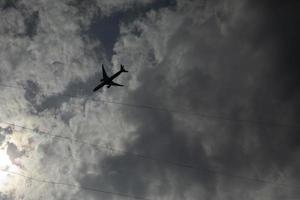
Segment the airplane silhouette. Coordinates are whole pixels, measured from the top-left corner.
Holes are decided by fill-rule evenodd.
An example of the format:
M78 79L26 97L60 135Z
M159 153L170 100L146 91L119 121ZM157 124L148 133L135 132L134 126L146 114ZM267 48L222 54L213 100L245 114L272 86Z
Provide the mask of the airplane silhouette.
M113 78L114 79L119 76L122 72L128 72L128 71L124 69L124 65L122 65L120 66L120 70L116 73L110 77L107 76L105 69L102 63L102 70L103 78L100 80L101 82L98 86L93 89L93 93L94 92L98 90L104 86L105 85L107 85L107 88L110 88L112 86L123 86L123 85L113 82Z

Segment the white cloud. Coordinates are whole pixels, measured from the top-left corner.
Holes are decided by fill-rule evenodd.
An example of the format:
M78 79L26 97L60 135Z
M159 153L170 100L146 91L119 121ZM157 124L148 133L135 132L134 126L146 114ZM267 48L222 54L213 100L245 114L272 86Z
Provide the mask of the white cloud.
M1 19L0 38L1 80L3 84L8 85L17 86L21 84L25 86L27 80L30 80L37 84L43 94L50 95L54 92L63 92L68 84L76 79L84 81L96 72L98 63L95 59L93 49L93 45L83 41L81 34L81 27L78 22L85 18L79 14L75 8L66 5L64 1L26 1L19 1L16 9L11 8L0 11ZM20 173L42 179L71 183L77 183L73 177L77 176L75 165L63 156L69 156L67 146L75 144L68 144L68 141L56 143L58 142L50 137L41 136L37 133L24 133L27 137L22 140L13 141L20 147L28 142L31 137L34 141L33 146L34 150L28 150L28 157L21 158L25 168ZM1 120L33 128L38 127L48 130L51 134L64 135L72 138L71 130L61 121L54 119L52 111L41 113L40 117L29 113L33 106L24 97L24 90L9 88L1 88L3 94L1 98ZM37 199L42 195L47 199L58 199L53 196L53 191L57 191L57 187L50 187L46 184L41 184L33 181L30 186L12 188L17 199L21 198L26 199ZM32 11L38 11L39 15L39 19L37 27L37 34L31 39L25 35L25 27L24 20ZM57 197L67 194L71 196L72 191L76 191L76 188L72 189L65 187L57 193ZM51 146L52 154L39 149L45 145ZM18 184L22 185L24 181L22 177L16 177ZM40 96L40 101L46 98ZM58 114L64 112L63 108ZM73 112L72 106L69 112ZM12 134L17 136L16 131ZM74 112L81 112L76 109ZM1 126L5 127L8 126L4 124ZM87 20L85 24L90 24Z
M77 6L69 1L26 0L18 2L17 9L12 8L0 11L0 59L1 69L0 80L7 85L19 85L28 86L28 79L38 88L36 97L27 90L3 88L0 100L1 110L0 119L28 127L48 131L50 134L85 141L91 144L100 144L99 150L78 142L50 137L31 131L16 128L12 137L5 137L6 141L13 142L27 154L21 158L24 168L21 172L29 176L77 185L85 181L101 185L102 178L110 177L106 189L112 191L124 183L124 190L143 192L161 199L196 199L211 192L205 181L212 187L216 186L217 197L221 197L228 192L222 190L226 184L225 178L216 178L212 176L206 179L179 171L149 165L149 173L145 174L142 162L136 164L127 157L126 151L147 152L147 146L157 156L173 156L159 138L152 138L159 135L171 148L180 147L189 156L196 153L186 151L196 150L204 161L198 162L206 167L225 168L216 158L223 155L221 151L232 138L231 124L221 128L217 122L179 114L161 112L157 114L149 112L97 101L86 101L86 92L82 99L78 98L65 99L59 93L75 93L84 88L79 88L73 83L89 81L99 70L98 58L105 56L96 54L95 47L101 46L101 42L95 43L87 38L83 39L81 31L86 30L98 8L105 16L118 11L124 11L138 4L148 5L155 0L93 1L87 8L90 14L84 15ZM152 11L130 23L121 24L120 36L114 47L115 54L112 59L113 71L118 70L120 63L131 72L121 76L118 81L127 83L125 88L106 90L93 97L110 101L151 105L190 112L194 110L205 113L212 112L225 114L236 112L243 117L251 116L251 112L235 110L247 108L250 99L255 94L252 87L258 74L263 71L265 52L261 50L252 52L247 41L232 48L227 48L233 41L232 29L240 24L242 3L218 1L195 1L177 0L177 8ZM16 198L31 199L99 199L99 195L83 191L79 189L41 184L33 181L26 186L13 188ZM256 130L243 127L239 130L245 137L237 139L243 153L250 154L261 148L258 135L252 137L251 133ZM23 20L34 11L40 12L36 35L32 38L25 36L26 27ZM256 168L248 171L243 165L237 171L250 176L258 172ZM143 173L144 177L133 177L125 170L131 167L136 170L134 175ZM164 178L170 183L167 187L157 180L150 182L157 177ZM123 179L113 175L124 165ZM101 169L103 163L113 164L110 170ZM23 178L17 177L12 185L23 182ZM236 83L248 91L234 88ZM224 89L224 85L233 86L233 90ZM266 187L260 189L265 193L271 189ZM243 70L235 66L244 63ZM109 152L109 147L120 151ZM111 195L108 199L121 199ZM31 94L36 102L28 99ZM154 135L147 135L150 131L154 131ZM237 103L233 103L232 99L238 99ZM172 138L165 135L173 133ZM137 188L135 180L140 183ZM238 190L234 195L239 196ZM239 186L242 191L244 186ZM236 53L239 58L235 59Z
M83 40L81 31L90 23L91 17L82 16L76 7L68 6L65 1L33 1L28 0L18 2L17 9L11 8L0 12L1 18L0 37L1 81L7 85L18 86L25 85L27 80L31 80L39 89L37 96L39 99L37 103L42 102L54 93L63 92L70 83L76 80L85 81L99 70L98 57L102 55L95 55L94 47L101 44L97 43L93 44L88 40ZM68 104L64 103L55 110L45 110L37 116L30 113L32 106L24 97L24 90L3 87L2 91L6 94L1 97L2 105L1 120L47 131L51 134L84 140L91 143L122 150L121 139L126 137L131 128L118 121L120 117L116 108L101 103L89 102L84 102L79 99L73 99ZM111 152L107 152L102 148L100 152L86 145L57 139L36 133L23 132L26 139L12 141L20 147L32 139L33 149L27 150L28 157L21 159L25 168L19 173L40 179L75 184L79 169L84 162L94 170L92 166L99 162L101 158ZM59 198L72 199L78 188L60 187L33 181L21 187L15 188L13 184L11 188L16 198L29 199L55 199ZM97 1L97 5L101 8L104 13L108 14L115 10L126 9L135 3L141 2L131 1L105 2ZM37 28L37 34L31 39L25 35L25 28L24 19L34 11L38 11L39 17ZM16 176L13 182L17 184L25 183L23 178ZM64 123L62 117L70 113L69 126ZM112 152L116 155L121 152ZM12 134L17 136L16 131ZM149 3L149 0L142 3ZM1 126L6 127L7 123Z

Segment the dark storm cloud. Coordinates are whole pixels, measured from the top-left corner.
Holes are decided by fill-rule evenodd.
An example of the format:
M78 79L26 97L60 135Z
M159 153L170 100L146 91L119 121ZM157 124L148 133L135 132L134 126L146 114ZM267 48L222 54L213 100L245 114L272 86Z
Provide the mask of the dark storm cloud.
M264 106L259 108L264 112L272 113L278 116L277 118L285 123L298 124L300 120L300 78L300 61L299 57L300 49L299 45L300 43L299 37L300 33L300 29L298 25L300 22L300 16L298 12L300 5L299 1L290 1L284 3L280 1L255 1L250 3L250 7L259 11L262 19L261 24L260 31L262 38L257 37L258 46L269 50L271 55L272 64L268 72L268 76L258 84L262 87L257 89L254 98L254 102ZM280 133L275 135L270 132L266 135L260 135L260 140L264 145L260 159L267 159L269 163L279 167L280 169L291 168L291 175L294 179L294 183L299 185L300 176L297 172L300 165L296 157L300 147L299 129L279 129ZM271 103L275 99L277 103ZM278 109L281 112L274 112ZM262 96L265 98L258 98Z
M271 199L286 199L290 197L298 197L300 193L291 188L273 188L272 184L246 179L252 177L294 186L299 184L299 130L287 127L247 124L234 121L235 118L295 125L299 122L300 101L299 90L299 16L296 11L300 4L295 1L287 3L276 1L249 1L243 8L233 15L221 11L202 24L194 24L189 16L183 22L178 30L168 38L167 52L161 62L155 62L156 57L155 52L149 52L152 67L142 66L139 72L129 71L137 76L138 86L129 92L122 101L144 105L149 105L181 111L219 116L233 119L232 121L221 121L202 118L196 115L187 115L135 108L122 107L117 111L121 112L125 122L135 127L130 136L136 139L130 141L124 140L125 152L113 156L107 153L106 157L94 166L101 174L88 173L89 165L82 164L77 177L80 186L152 198L157 195L159 198L176 199L256 199L261 196L249 196L255 192L263 190L270 185L271 189L264 194ZM60 94L44 93L38 82L29 79L24 83L26 100L30 104L34 114L40 114L44 111L57 110L63 122L68 124L70 119L77 114L72 111L60 111L62 104L67 103L75 96L84 98L92 96L91 90L98 82L102 74L98 73L83 81L74 78ZM153 13L153 26L164 26L164 24L155 24L155 20L163 17L163 8L172 6L169 11L180 12L173 7L175 1L156 1L146 6L139 6L104 17L95 16L86 36L93 40L100 40L110 61L116 40L121 37L119 23L129 24L138 18L147 18L146 11L155 10L162 13L157 18ZM34 12L25 19L25 33L31 38L36 35L39 18L39 12ZM54 143L39 146L46 155L40 162L44 165L57 161L57 149L52 148ZM11 159L20 157L25 153L19 150L15 144L9 142L7 152ZM82 12L88 13L95 0L89 5L84 1L73 1L74 5ZM140 29L131 33L138 38L144 37ZM180 66L174 65L172 61L181 56ZM9 130L0 129L1 135L10 134ZM98 199L99 193L86 192ZM68 198L61 194L56 194L55 198ZM64 63L54 62L60 68L64 67ZM172 74L177 80L167 81ZM192 187L199 189L190 193ZM188 165L199 169L189 169ZM52 73L61 74L59 70ZM178 71L172 70L178 66ZM95 51L102 52L96 47ZM188 167L177 166L184 164ZM194 3L198 1L188 1Z
M269 76L259 84L262 85L262 89L258 90L258 96L262 94L267 94L269 98L275 99L282 104L286 104L286 106L293 105L293 109L299 109L299 104L293 104L294 101L300 98L299 94L300 84L299 75L300 77L300 68L299 70L300 61L298 56L300 51L299 42L300 44L299 37L300 29L298 25L300 22L300 17L297 11L300 5L299 1L291 1L288 3L283 3L279 1L272 1L272 4L268 1L263 2L257 2L255 1L250 3L250 6L258 10L258 14L264 19L260 22L261 27L260 31L255 36L255 40L257 46L267 48L270 50L270 55L272 59L272 66ZM291 121L296 123L299 119L295 116L297 121ZM299 110L295 110L295 113L299 113Z
M90 28L88 32L91 38L95 39L99 39L102 43L105 51L106 51L109 61L113 54L113 47L116 41L119 36L120 22L123 17L123 16L122 12L118 12L109 16L105 16L103 17L99 16L95 16L91 24Z
M19 0L1 0L0 3L1 8L3 9L16 8L16 4L17 4Z
M177 176L181 175L181 182L176 184L176 188L178 187L177 199L182 199L184 194L180 193L184 188L188 188L189 179L194 179L201 183L205 183L206 193L214 193L214 189L215 181L214 177L209 174L197 173L193 173L193 170L185 169L184 173L181 169L169 163L180 161L191 165L200 166L204 168L210 168L208 163L203 162L206 157L201 146L198 145L197 142L191 142L182 134L183 132L174 128L174 123L171 119L172 117L169 113L161 114L155 112L151 112L146 115L142 112L133 112L133 115L125 116L133 118L133 116L137 118L133 123L139 127L136 132L139 136L137 142L126 144L127 148L123 155L109 157L99 162L100 169L102 168L102 175L96 176L93 174L84 176L79 182L84 186L88 186L96 188L101 188L106 184L113 187L113 190L121 193L142 196L151 198L147 191L150 184L154 182L160 183L155 188L156 195L162 196L171 193L170 184L166 172L174 173ZM83 166L81 172L84 174L87 168ZM137 155L144 155L150 157L145 159ZM161 161L154 161L150 158L156 159ZM210 199L208 195L205 199Z
M25 151L20 151L14 143L9 143L8 141L7 154L12 162L17 158L18 158L22 157L25 153Z
M163 0L161 1L155 1L152 3L145 5L138 5L138 4L127 10L123 11L116 12L111 15L107 16L102 16L102 14L96 15L93 19L88 31L87 30L87 35L91 38L96 40L100 40L102 42L104 50L107 56L110 61L113 54L113 50L115 43L120 35L120 23L129 23L135 20L136 18L144 16L148 11L153 10L153 11L161 9L161 8L175 6L176 2L173 0Z
M25 86L24 85L25 91L25 92L24 96L27 101L33 105L37 105L37 96L40 91L40 89L38 85L39 84L31 80L27 80Z
M101 76L100 72L96 72L93 76L89 77L86 81L81 81L83 80L76 79L70 82L66 87L62 93L52 94L54 93L47 94L43 94L43 92L39 90L37 85L33 82L29 80L27 82L25 87L26 89L25 96L26 100L30 102L33 106L35 109L37 113L43 112L44 110L59 109L61 105L65 102L69 102L71 98L76 98L78 97L83 98L91 96L93 94L92 89L92 87L96 85L99 81L99 77ZM35 102L37 101L36 99L38 94L44 96L45 98L39 103Z
M39 20L39 13L38 11L34 11L33 13L26 18L24 19L24 23L26 28L25 29L25 35L27 35L32 39L37 33L37 28Z
M129 124L134 124L137 128L133 134L138 138L133 142L125 143L127 152L118 156L107 157L101 164L109 167L103 168L104 175L94 176L87 175L79 180L82 185L89 183L97 187L102 179L113 186L116 191L148 196L147 190L156 179L172 174L176 177L174 182L176 189L176 199L183 199L185 193L190 189L186 185L193 185L200 186L205 189L203 199L215 199L217 186L223 188L226 195L221 199L251 199L251 192L264 188L274 182L284 182L294 185L299 185L300 176L296 173L299 168L298 158L300 147L299 132L296 128L242 124L233 119L246 119L295 125L300 120L299 111L300 107L299 84L300 67L299 52L299 15L297 9L300 4L296 1L287 2L277 1L250 1L238 12L238 18L232 23L228 23L226 34L221 33L219 21L230 20L232 16L217 15L220 19L216 20L215 16L201 25L184 23L177 33L173 35L169 42L169 51L179 49L186 44L189 48L183 59L179 74L180 80L169 85L163 78L168 75L167 60L157 65L155 69L145 69L139 74L140 86L136 89L130 92L125 102L135 102L146 105L152 105L160 101L159 107L169 107L184 111L188 108L190 112L226 116L234 120L230 122L200 119L197 115L193 117L197 122L194 128L201 127L202 131L180 128L184 122L174 118L174 114L145 110L137 110L125 108L120 110ZM197 173L187 173L185 169L175 171L154 161L150 162L140 159L135 159L131 157L132 152L159 158L159 160L184 163L204 169L211 169L221 173L209 173L204 176ZM289 194L300 195L292 188L282 188L277 191L277 196L271 193L262 194L274 199L289 198ZM168 181L162 181L161 188L165 189L157 191L162 196L173 193L162 185L173 185ZM204 149L204 143L210 144L214 154L210 157ZM271 183L264 183L246 178L251 177L267 180ZM116 176L111 174L119 169L126 171ZM237 187L243 194L233 192ZM245 178L233 178L234 174ZM185 177L186 182L181 180Z

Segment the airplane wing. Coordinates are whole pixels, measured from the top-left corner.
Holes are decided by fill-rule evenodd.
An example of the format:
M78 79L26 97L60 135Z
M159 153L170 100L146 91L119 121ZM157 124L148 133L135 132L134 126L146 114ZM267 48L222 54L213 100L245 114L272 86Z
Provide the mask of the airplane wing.
M104 67L102 63L102 68L103 80L107 79L109 77L107 75Z
M108 84L114 86L125 86L120 84L119 84L112 81Z

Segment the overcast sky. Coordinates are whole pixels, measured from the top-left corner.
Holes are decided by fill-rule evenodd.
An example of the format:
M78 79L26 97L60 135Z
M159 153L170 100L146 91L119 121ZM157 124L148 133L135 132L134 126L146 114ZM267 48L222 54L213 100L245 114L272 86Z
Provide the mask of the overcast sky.
M36 200L40 199L59 200L112 200L135 199L165 200L271 200L300 199L300 48L300 28L299 1L259 0L0 0L0 171L0 200ZM115 81L126 86L105 88L95 93L91 92L102 77L101 64L105 65L108 75L117 72L122 63L129 72L118 77Z

